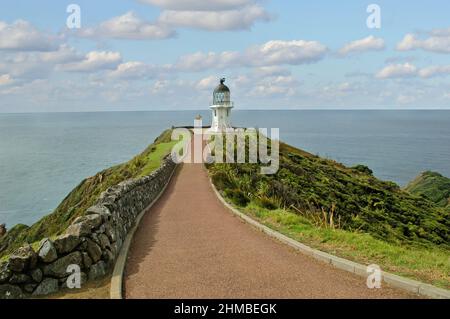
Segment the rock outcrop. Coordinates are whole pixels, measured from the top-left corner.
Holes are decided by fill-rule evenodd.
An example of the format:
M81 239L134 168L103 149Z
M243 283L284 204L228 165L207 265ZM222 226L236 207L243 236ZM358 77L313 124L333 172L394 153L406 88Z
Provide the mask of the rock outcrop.
M3 237L6 233L7 232L6 225L4 224L0 224L0 237Z

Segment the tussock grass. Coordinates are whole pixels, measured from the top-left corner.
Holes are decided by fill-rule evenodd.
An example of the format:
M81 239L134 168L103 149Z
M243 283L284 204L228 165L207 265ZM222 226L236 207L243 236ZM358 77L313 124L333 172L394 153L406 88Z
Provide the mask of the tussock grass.
M378 264L383 270L448 289L450 289L450 256L447 250L436 247L421 248L408 245L400 245L387 242L375 238L368 233L351 232L340 229L333 229L329 227L318 227L310 219L282 209L272 210L265 209L254 203L250 203L245 208L237 207L244 213L256 219L265 225L311 247L363 264Z
M376 264L380 266L383 271L387 271L402 276L432 284L443 288L450 289L450 255L447 251L438 247L430 248L422 248L405 245L397 245L377 239L367 233L351 232L340 229L334 229L327 227L318 227L309 219L283 209L269 210L261 207L253 202L244 208L240 207L238 209L267 226L287 236L312 247L365 265Z

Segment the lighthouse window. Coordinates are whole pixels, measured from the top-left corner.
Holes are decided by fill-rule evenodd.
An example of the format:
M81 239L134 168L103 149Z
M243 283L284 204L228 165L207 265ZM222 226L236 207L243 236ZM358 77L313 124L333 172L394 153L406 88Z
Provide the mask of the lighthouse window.
M214 112L214 116L217 116L217 113L215 109Z

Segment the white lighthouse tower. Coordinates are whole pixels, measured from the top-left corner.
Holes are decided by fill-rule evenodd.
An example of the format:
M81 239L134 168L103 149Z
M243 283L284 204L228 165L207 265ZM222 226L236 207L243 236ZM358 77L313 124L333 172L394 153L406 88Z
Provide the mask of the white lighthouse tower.
M232 128L230 119L231 111L233 107L233 103L230 99L230 91L228 87L224 83L226 78L222 78L219 85L215 89L213 93L213 102L210 107L212 111L212 122L210 132L216 132L214 133L224 132L228 129Z

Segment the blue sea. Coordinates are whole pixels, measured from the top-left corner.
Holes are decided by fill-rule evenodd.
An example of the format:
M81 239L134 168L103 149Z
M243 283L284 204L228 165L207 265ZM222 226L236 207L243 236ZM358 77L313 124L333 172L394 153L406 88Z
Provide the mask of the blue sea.
M201 114L205 124L209 124L210 114L206 111L77 113L13 114L0 114L0 223L6 223L8 228L18 223L31 224L52 211L61 201L82 179L110 166L126 161L141 151L157 137L161 131L174 125L193 125L194 116ZM450 176L450 111L323 111L233 111L232 118L234 126L280 128L281 140L308 151L349 165L362 164L368 165L377 177L395 182L403 186L422 171L431 170Z

